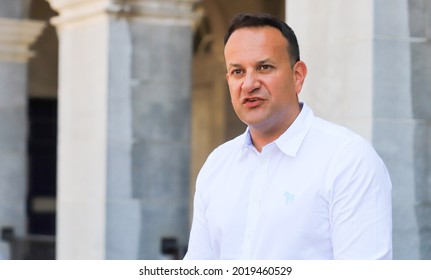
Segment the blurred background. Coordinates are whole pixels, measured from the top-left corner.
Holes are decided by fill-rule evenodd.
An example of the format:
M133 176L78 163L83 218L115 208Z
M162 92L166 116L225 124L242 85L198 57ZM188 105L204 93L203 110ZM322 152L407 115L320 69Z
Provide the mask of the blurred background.
M0 259L176 259L184 256L189 234L195 178L207 155L218 145L244 131L245 127L236 117L231 107L225 76L223 53L223 36L230 19L238 12L266 12L286 20L297 34L303 59L310 71L299 99L310 105L318 116L349 127L370 141L387 164L393 183L393 238L395 259L431 259L431 0L246 0L242 1L220 0L0 0Z

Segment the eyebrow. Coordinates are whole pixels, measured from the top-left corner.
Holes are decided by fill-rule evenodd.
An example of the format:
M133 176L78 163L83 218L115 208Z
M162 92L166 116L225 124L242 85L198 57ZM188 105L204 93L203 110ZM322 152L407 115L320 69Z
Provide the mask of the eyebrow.
M243 66L240 64L234 63L230 63L229 66L232 67L236 68L241 67Z
M270 62L271 62L273 61L269 58L268 58L261 60L257 61L256 65L260 65ZM240 67L239 68L243 67L242 64L236 63L230 63L229 66L232 67L236 68Z
M273 61L269 58L268 58L258 61L257 65L258 64L259 65L264 64L270 62L271 62Z

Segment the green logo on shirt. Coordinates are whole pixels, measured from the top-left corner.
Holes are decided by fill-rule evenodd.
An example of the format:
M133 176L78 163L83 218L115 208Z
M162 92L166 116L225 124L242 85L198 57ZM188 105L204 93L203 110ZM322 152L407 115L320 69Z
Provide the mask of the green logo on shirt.
M292 194L289 192L285 192L284 195L285 200L285 204L291 204L293 203L295 198L294 194Z

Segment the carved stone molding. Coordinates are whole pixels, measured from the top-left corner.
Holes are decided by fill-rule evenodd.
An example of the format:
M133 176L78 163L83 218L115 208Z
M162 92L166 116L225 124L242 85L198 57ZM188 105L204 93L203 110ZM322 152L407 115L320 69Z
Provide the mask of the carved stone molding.
M137 17L146 20L178 25L193 25L200 17L200 13L195 11L194 6L202 0L45 0L50 3L51 7L60 14L51 20L53 25L60 26L69 22L82 20L84 18L96 16L102 14L108 14L120 17Z
M27 62L35 53L29 49L31 45L41 33L46 24L45 22L41 21L12 19L8 18L0 18L0 61L15 62Z

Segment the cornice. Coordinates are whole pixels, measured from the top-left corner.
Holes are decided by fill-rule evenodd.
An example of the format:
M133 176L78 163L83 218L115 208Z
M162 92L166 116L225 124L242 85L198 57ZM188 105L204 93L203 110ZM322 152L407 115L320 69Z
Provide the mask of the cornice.
M17 62L27 62L30 57L34 56L34 52L30 51L30 47L41 33L47 23L42 21L13 19L7 18L0 18L0 61Z
M136 18L152 21L162 22L170 24L183 25L193 25L199 19L200 15L194 8L195 4L202 0L45 0L50 3L51 7L60 14L51 20L54 25L59 26L75 21L79 21L85 18L91 17L103 14L112 15L117 17Z

